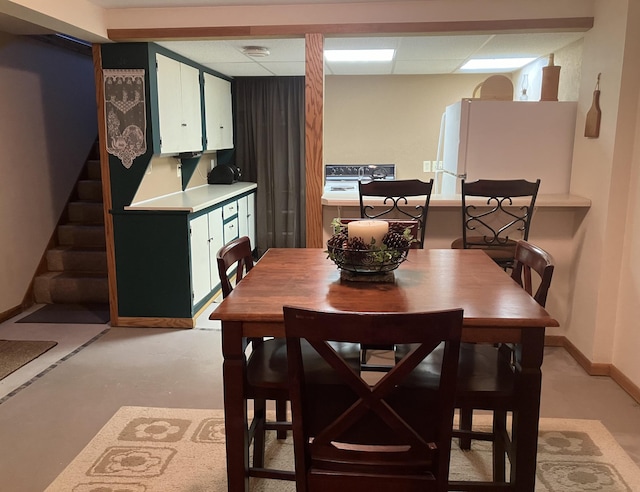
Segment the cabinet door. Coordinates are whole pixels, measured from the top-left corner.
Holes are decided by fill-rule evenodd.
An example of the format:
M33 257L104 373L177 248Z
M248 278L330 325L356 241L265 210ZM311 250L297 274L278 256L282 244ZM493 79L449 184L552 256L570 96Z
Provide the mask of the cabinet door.
M191 269L191 273L193 297L193 304L197 303L210 293L211 289L211 282L210 273L211 267L210 262L209 239L209 228L207 215L202 215L190 221L191 237L190 236Z
M202 109L201 104L199 70L195 68L159 54L156 56L158 71L158 102L161 148L161 153L177 153L185 151L197 151L202 150Z
M206 139L207 137L206 150L212 150L233 148L232 102L231 97L231 85L229 81L220 78L204 72L204 95Z
M202 112L199 70L188 65L180 64L181 72L182 110L182 119L181 123L182 133L182 144L183 150L190 151L199 151L203 149L202 140Z
M249 236L247 217L247 207L248 197L244 196L237 200L238 208L238 237ZM254 247L253 243L251 243L251 247Z
M211 260L210 279L210 289L212 290L215 286L219 284L219 279L216 256L218 251L225 244L224 237L224 227L222 215L222 208L217 208L207 214L209 231L209 255Z
M247 221L247 234L250 239L252 247L255 249L257 245L256 230L255 203L255 193L252 193L247 196L247 215L246 213Z
M163 153L176 153L182 151L180 142L182 137L181 116L179 108L182 106L181 71L180 62L159 54L156 55L157 67L158 108L159 116L159 128L161 145L159 150Z

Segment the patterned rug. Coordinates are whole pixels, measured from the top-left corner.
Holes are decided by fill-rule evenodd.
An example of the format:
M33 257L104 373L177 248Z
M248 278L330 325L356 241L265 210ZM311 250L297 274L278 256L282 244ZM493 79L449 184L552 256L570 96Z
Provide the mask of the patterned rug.
M226 492L223 410L203 410L136 407L122 407L74 460L45 491L52 492ZM599 421L585 420L541 419L540 428L537 481L536 491L555 492L640 492L640 470ZM451 480L485 479L490 472L490 444L474 443L472 452L462 452L455 445L452 453ZM274 439L267 444L267 463L292 470L293 449L290 438L281 443ZM251 490L262 492L295 492L294 482L251 479ZM485 416L476 416L473 423L481 427L490 423Z
M24 365L33 360L57 345L56 341L15 340L0 340L0 379L4 378Z

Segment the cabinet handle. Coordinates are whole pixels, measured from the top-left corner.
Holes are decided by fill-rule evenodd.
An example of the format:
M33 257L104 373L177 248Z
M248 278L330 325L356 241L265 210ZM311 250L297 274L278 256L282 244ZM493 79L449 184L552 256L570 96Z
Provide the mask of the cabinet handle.
M186 127L188 125L186 123L182 123L181 125L182 127Z

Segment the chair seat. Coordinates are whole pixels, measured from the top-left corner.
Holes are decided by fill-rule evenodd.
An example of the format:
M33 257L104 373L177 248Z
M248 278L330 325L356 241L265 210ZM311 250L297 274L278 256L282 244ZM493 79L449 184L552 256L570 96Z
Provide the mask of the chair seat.
M456 407L464 407L472 404L474 408L485 409L494 409L498 406L503 407L512 406L509 400L513 397L514 383L514 373L508 359L500 352L498 348L487 344L462 343L460 347L456 394ZM433 389L439 379L443 348L439 345L412 373L404 383ZM411 348L407 345L397 345L396 350L396 358L402 358Z
M282 390L284 395L288 395L289 391L288 365L287 358L286 341L282 338L267 339L259 344L254 344L254 349L249 357L247 365L247 381L255 394L259 396L261 388L268 388L273 395L273 390ZM328 364L306 343L302 343L303 358L309 361L306 366L309 371L308 377L315 382L329 382L333 380L332 371ZM353 370L359 373L360 355L360 348L358 344L346 343L332 344L343 358L348 361Z

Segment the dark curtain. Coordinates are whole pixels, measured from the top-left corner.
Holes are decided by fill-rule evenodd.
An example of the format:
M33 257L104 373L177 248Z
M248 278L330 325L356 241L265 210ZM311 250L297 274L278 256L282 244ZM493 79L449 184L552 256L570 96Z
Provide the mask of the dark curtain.
M234 79L233 92L235 123L235 144L236 164L242 171L243 181L257 182L256 207L256 224L257 248L260 255L272 247L304 247L306 239L305 224L305 160L304 137L304 77L241 77Z

